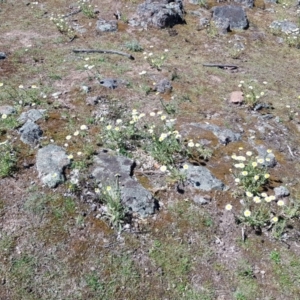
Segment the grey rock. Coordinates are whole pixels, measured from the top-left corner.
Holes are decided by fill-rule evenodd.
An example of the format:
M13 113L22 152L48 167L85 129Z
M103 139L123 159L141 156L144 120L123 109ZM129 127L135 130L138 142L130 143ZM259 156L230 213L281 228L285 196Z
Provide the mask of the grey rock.
M92 173L92 176L99 185L110 185L116 181L116 175L118 176L121 193L121 200L123 205L133 212L138 214L142 217L146 217L154 213L156 203L154 198L151 193L147 190L137 181L133 175L133 171L135 162L125 157L115 155L109 151L104 150L94 157L94 161Z
M281 31L282 33L289 34L295 34L299 33L299 28L296 24L286 20L282 21L273 21L270 26L271 29L273 29Z
M5 59L7 57L5 53L4 52L0 52L0 59Z
M70 160L66 154L64 149L56 145L51 144L39 150L37 154L36 165L39 175L39 176L44 184L51 188L53 188L65 181L64 177L63 172L65 168L70 164Z
M92 97L87 97L86 99L86 103L87 105L91 105L93 106L98 104L101 98L102 97L96 96Z
M43 132L39 126L33 122L29 120L19 129L19 134L20 132L21 136L20 138L22 142L31 146L33 146L32 147L37 145L43 133Z
M155 89L155 90L160 93L164 93L171 92L172 91L172 87L171 82L167 79L165 78L161 80L156 84Z
M11 115L16 113L16 109L12 106L8 105L2 105L4 106L0 106L0 115L6 114L7 115Z
M200 30L204 29L208 27L210 23L210 20L209 19L205 17L201 17L199 20L199 24L197 28L199 30Z
M276 166L277 162L277 161L274 154L272 153L268 153L266 147L262 145L260 145L255 147L258 152L258 158L260 159L264 159L264 163L262 165L267 167L271 167L271 168Z
M228 189L224 183L216 178L208 169L202 166L200 166L188 165L188 169L186 170L188 182L193 185L194 188L200 189L206 191L216 190L220 190L223 191Z
M63 94L61 93L63 92L56 92L52 94L52 97L56 98L56 99Z
M100 85L101 85L108 88L113 89L117 88L119 84L118 79L108 78L104 78L106 79L103 79L99 81Z
M254 6L254 0L234 0L235 3L238 3L242 5L243 7L248 8L253 8Z
M203 196L199 195L197 195L192 198L195 203L198 204L203 205L207 204L211 201L210 197Z
M35 122L40 119L43 118L44 114L46 110L40 109L32 109L26 112L23 112L18 119L19 122L23 124L29 120L30 121Z
M184 12L182 0L165 0L159 1L151 0L147 0L138 6L136 16L128 22L132 26L144 26L142 27L152 26L160 28L172 27L177 24L184 24Z
M81 85L81 89L84 93L88 93L91 92L92 88L89 86L83 85L82 87Z
M239 6L229 5L226 5L222 6L212 7L213 16L213 20L215 23L217 27L218 27L225 32L225 31L229 31L237 29L247 29L249 24L246 14L243 8Z
M274 188L275 197L276 196L277 198L281 198L289 196L290 194L289 190L285 187L284 186L281 186Z
M120 85L124 85L124 86L128 85L128 82L124 80L120 79L110 78L105 78L101 80L99 80L100 85L101 85L108 88L113 89L117 88Z
M117 31L118 28L117 21L113 20L108 21L104 20L98 20L96 24L96 29L97 31L106 32L112 32Z
M228 129L223 129L216 125L210 124L205 124L191 123L191 125L206 130L212 131L215 136L219 139L219 142L225 145L229 144L228 143L240 140L241 136L242 135L238 133L234 133L232 130Z

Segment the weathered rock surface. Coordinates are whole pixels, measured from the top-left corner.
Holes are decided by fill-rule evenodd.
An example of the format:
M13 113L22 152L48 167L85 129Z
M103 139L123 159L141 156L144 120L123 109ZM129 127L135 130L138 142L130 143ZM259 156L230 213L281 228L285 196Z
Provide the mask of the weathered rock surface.
M231 142L237 141L240 140L241 136L241 134L233 132L232 130L228 129L223 129L216 125L212 124L206 124L193 123L189 124L195 127L202 128L202 129L212 131L214 135L218 138L220 143L226 145Z
M152 26L160 28L172 27L177 24L184 24L184 13L183 4L181 0L165 0L159 1L151 0L147 0L138 6L136 15L128 22L132 26L141 26L143 27Z
M248 8L253 8L254 6L254 0L234 0L235 3L238 3L242 5L243 7Z
M100 85L101 85L108 88L113 89L117 88L120 83L121 82L117 79L109 78L105 78L99 81Z
M160 93L168 93L172 91L172 85L170 81L166 78L165 78L161 80L156 84L156 85L154 89L156 91Z
M6 114L4 115L10 115L16 113L16 109L12 106L8 105L2 105L4 106L0 106L0 115Z
M22 142L29 145L33 147L37 145L43 133L43 132L39 126L33 122L29 120L19 129L19 133L21 134L20 140L21 139Z
M65 181L63 173L65 168L70 164L70 160L66 154L64 149L56 145L51 144L41 149L37 153L36 165L39 175L39 176L44 184L51 188L53 188Z
M278 30L282 32L282 33L289 34L293 34L299 33L299 27L295 23L285 20L283 21L273 21L270 26L271 29Z
M96 30L102 32L112 32L117 31L118 28L117 21L113 20L108 21L104 20L98 20L96 24Z
M256 149L258 152L258 156L260 159L264 159L264 161L263 165L267 167L271 167L271 168L276 166L277 162L275 156L272 152L270 153L268 153L266 146L260 145L256 147Z
M187 174L187 179L190 184L195 188L200 189L206 191L216 190L220 190L223 191L228 189L224 183L218 179L213 175L211 173L208 169L202 166L196 166L188 164L188 169L186 170Z
M249 24L246 14L243 8L239 6L229 5L226 5L222 6L212 7L213 15L213 20L216 26L224 33L228 31L234 30L236 29L240 30L243 29L247 29Z
M285 187L284 186L281 186L274 188L275 197L276 196L277 198L281 198L289 196L290 194L289 190Z
M243 92L239 91L233 91L230 95L230 102L235 104L239 104L243 103L244 99L243 94Z
M18 119L19 122L23 124L27 121L29 120L30 121L35 122L43 117L46 110L40 109L32 109L26 112L23 112Z
M92 173L92 175L100 186L104 184L109 185L116 182L118 176L121 193L121 200L123 205L133 212L138 214L142 217L146 217L154 213L156 202L152 194L139 183L133 175L133 171L135 162L125 157L113 155L110 151L103 150L101 153L94 157L94 163Z

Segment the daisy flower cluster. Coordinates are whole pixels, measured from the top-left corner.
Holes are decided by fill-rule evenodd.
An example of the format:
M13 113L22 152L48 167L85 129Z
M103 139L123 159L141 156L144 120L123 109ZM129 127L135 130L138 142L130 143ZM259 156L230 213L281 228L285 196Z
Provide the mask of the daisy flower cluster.
M285 203L282 199L278 199L273 195L269 195L261 190L268 182L270 175L266 172L266 168L262 165L268 160L268 157L264 158L255 156L252 151L246 151L245 156L233 154L231 159L235 160L233 174L234 175L236 184L242 188L243 192L243 200L240 202L243 204L243 208L242 212L238 218L241 222L244 222L250 225L263 226L277 223L279 220L279 216L283 215L282 211L285 207ZM227 204L224 210L231 211L234 207L230 204ZM272 149L267 149L268 154L272 153ZM240 152L244 148L239 148Z
M79 0L78 3L78 8L81 9L82 13L87 17L90 18L95 18L96 15L95 14L93 6L90 4L88 0Z
M73 29L71 27L67 21L64 17L63 15L59 14L56 16L52 15L50 18L50 22L51 20L55 25L60 33L65 34L69 37L72 38L74 37L75 33Z
M265 94L265 91L257 92L255 87L254 86L250 84L246 84L244 81L240 81L238 85L238 86L242 91L244 95L245 102L248 107L252 109L258 104L260 100ZM267 82L263 82L263 84L267 84Z
M235 168L232 170L233 176L234 174L236 184L242 187L244 191L252 193L256 195L263 186L268 182L270 175L267 171L266 167L264 167L265 163L271 159L267 157L265 158L259 157L254 155L252 151L247 151L245 156L233 154L231 157L235 162L233 166ZM267 154L272 153L272 150L268 149ZM241 147L239 150L243 150Z

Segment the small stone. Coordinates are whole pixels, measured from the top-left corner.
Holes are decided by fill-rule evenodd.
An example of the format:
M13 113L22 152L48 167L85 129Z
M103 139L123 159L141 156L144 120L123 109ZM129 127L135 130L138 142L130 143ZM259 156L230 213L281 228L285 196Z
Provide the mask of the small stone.
M289 190L285 187L284 186L280 186L275 188L274 187L274 192L276 197L279 198L286 197L290 195L290 194Z
M230 102L236 104L242 104L244 100L243 92L239 91L233 91L230 95Z
M0 52L0 59L5 59L7 57L5 53L4 52Z

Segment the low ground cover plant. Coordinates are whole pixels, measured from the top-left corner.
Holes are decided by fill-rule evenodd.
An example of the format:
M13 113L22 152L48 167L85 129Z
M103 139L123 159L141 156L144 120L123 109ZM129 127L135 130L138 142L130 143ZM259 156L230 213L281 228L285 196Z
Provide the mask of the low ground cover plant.
M239 212L230 204L226 205L225 209L229 211L233 210L237 221L244 224L260 229L266 227L273 230L274 236L279 238L283 232L287 221L299 215L299 205L297 202L293 201L288 202L266 192L268 187L270 175L266 166L265 163L269 161L268 154L272 153L272 149L268 149L266 157L262 158L254 155L253 151L247 151L245 155L239 155L233 154L232 158L235 162L231 171L234 177L235 182L237 186L236 196L242 197L241 203L242 207ZM243 151L242 147L239 151Z

